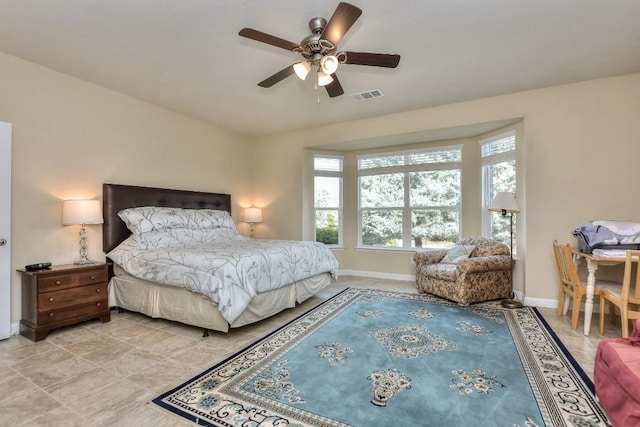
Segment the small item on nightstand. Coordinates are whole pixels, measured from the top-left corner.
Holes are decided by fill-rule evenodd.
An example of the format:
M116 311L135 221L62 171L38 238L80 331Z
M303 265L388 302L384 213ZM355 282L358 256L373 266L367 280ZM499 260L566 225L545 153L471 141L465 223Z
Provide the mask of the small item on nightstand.
M39 263L28 265L25 266L25 270L28 271L37 271L47 269L51 267L51 262L42 262L44 263Z

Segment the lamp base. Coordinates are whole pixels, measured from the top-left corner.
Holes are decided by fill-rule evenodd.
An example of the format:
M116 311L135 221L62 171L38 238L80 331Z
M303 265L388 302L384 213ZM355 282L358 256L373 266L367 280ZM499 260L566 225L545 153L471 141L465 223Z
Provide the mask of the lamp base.
M523 308L524 306L522 303L516 300L512 299L506 299L501 301L501 303L502 307L512 309L519 308Z
M73 262L74 265L83 265L96 264L96 261L91 260L87 259L81 259Z

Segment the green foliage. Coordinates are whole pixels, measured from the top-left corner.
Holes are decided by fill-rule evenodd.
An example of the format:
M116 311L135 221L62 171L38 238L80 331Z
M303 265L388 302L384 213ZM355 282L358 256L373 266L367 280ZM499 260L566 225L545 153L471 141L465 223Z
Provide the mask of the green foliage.
M326 213L322 221L317 221L316 230L316 241L326 244L331 245L337 245L339 242L339 230L337 221L335 215L331 213Z
M362 210L362 244L368 246L379 246L402 247L402 210Z

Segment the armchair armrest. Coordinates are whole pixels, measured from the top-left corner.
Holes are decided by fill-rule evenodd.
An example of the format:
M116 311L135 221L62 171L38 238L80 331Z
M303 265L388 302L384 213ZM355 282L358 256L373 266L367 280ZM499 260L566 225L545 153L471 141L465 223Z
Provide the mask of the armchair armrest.
M512 260L510 256L506 255L490 255L492 256L479 257L475 257L462 260L457 263L457 267L459 271L468 273L473 272L493 271L500 270L507 270L512 268Z
M418 252L415 253L413 258L416 264L416 271L419 272L424 265L431 264L439 263L444 257L448 251L447 249L433 249L435 250L430 250Z

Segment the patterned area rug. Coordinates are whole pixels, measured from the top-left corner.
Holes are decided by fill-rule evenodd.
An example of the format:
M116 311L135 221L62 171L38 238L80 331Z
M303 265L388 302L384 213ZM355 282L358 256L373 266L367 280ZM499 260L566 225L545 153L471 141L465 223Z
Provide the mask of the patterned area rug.
M198 425L267 427L272 426L393 426L407 425L438 426L607 426L606 416L594 397L592 384L534 308L507 310L494 302L462 307L431 296L350 288L198 376L154 399L154 403Z

